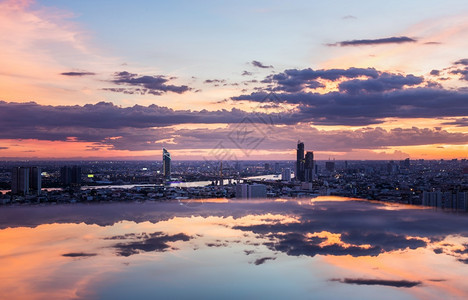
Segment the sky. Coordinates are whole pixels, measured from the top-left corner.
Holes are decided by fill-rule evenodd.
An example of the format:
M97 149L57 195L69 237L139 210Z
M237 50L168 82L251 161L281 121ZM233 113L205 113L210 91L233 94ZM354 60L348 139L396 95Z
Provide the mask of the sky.
M303 141L307 151L314 151L316 159L440 159L467 158L468 149L468 3L463 1L144 1L0 0L0 159L141 159L160 160L163 146L170 151L174 160L210 159L221 160L240 159L293 160L297 141Z

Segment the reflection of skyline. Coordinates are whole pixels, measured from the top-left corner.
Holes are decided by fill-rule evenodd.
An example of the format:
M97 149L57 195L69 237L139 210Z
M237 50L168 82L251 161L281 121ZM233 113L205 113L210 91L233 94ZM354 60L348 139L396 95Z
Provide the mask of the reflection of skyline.
M468 294L460 280L466 276L465 261L468 257L468 232L465 215L403 206L398 209L385 209L387 204L366 202L322 197L315 201L231 201L224 203L207 203L195 208L183 206L176 202L91 205L76 205L45 207L10 207L1 211L2 229L0 233L2 248L0 256L2 267L11 275L3 284L10 286L19 286L41 298L40 292L48 291L59 298L70 298L73 293L91 296L100 288L109 287L110 273L133 272L157 262L168 268L167 272L181 280L187 280L174 264L190 268L203 265L206 271L223 272L219 268L229 270L235 262L239 272L249 271L251 267L280 269L288 266L285 262L303 261L305 266L324 269L324 273L314 275L312 279L321 287L325 282L343 292L361 285L363 289L402 288L406 290L403 295L429 298L433 295L461 297ZM50 280L63 281L63 289L58 289ZM29 275L35 277L40 273L44 275L40 281L28 280ZM70 274L71 280L60 278L60 274ZM207 256L215 260L217 265L210 263ZM308 267L301 271L310 272Z

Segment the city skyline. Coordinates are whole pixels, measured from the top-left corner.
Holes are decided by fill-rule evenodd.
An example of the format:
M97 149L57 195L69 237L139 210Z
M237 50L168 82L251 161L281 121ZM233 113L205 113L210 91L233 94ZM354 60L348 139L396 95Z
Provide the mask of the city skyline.
M321 2L297 1L216 2L210 1L143 2L39 1L0 0L0 61L2 68L0 75L0 160L35 159L144 159L159 160L162 148L168 149L174 160L294 160L297 140L303 141L316 159L359 160L446 159L465 158L468 151L468 58L465 52L468 45L468 6L465 1L395 1L391 3L360 1L351 6L347 1Z

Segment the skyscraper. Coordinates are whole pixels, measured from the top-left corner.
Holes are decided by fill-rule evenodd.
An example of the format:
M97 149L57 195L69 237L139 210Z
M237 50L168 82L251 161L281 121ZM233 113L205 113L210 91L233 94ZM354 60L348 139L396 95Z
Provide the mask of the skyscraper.
M71 166L73 167L67 166L65 166L60 169L61 174L61 179L63 186L73 186L77 187L81 185L81 167L79 166Z
M21 167L16 167L12 169L11 184L11 190L12 194L26 195L29 194L29 168Z
M39 167L32 167L30 168L29 177L29 182L31 191L32 191L36 194L40 194L42 186L41 187L42 182L41 173L41 168Z
M305 156L305 181L307 182L311 182L313 181L314 165L314 156L312 151L310 152L308 151Z
M169 152L164 148L163 149L163 174L166 179L170 179L171 173L171 156Z
M298 141L297 148L297 152L296 171L296 179L299 181L303 182L305 179L305 168L304 149L304 143L300 141Z

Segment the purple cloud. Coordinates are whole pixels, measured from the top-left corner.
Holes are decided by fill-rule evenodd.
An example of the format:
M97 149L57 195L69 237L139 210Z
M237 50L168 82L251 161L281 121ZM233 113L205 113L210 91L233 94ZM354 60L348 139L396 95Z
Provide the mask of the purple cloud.
M367 39L355 40L343 41L332 44L328 44L328 46L342 46L340 47L349 46L355 46L370 45L391 44L396 44L412 42L416 42L417 40L405 36L402 36L398 37L394 37L375 39Z
M264 64L258 61L254 60L250 63L255 67L262 68L266 69L264 68L273 68L273 66L271 65L267 66L269 65L264 65Z
M118 85L123 85L128 87L124 89L106 88L106 90L117 92L121 92L129 94L139 94L143 95L147 94L158 95L162 95L163 93L172 92L180 94L191 90L191 88L185 85L178 86L174 85L167 84L169 80L175 79L174 77L168 78L162 75L157 75L153 76L145 75L141 76L137 74L127 72L126 70L122 72L118 72L114 74L114 79L110 81Z
M91 72L81 71L83 72L66 72L60 73L60 75L69 76L73 76L78 77L85 76L96 75L95 73Z

